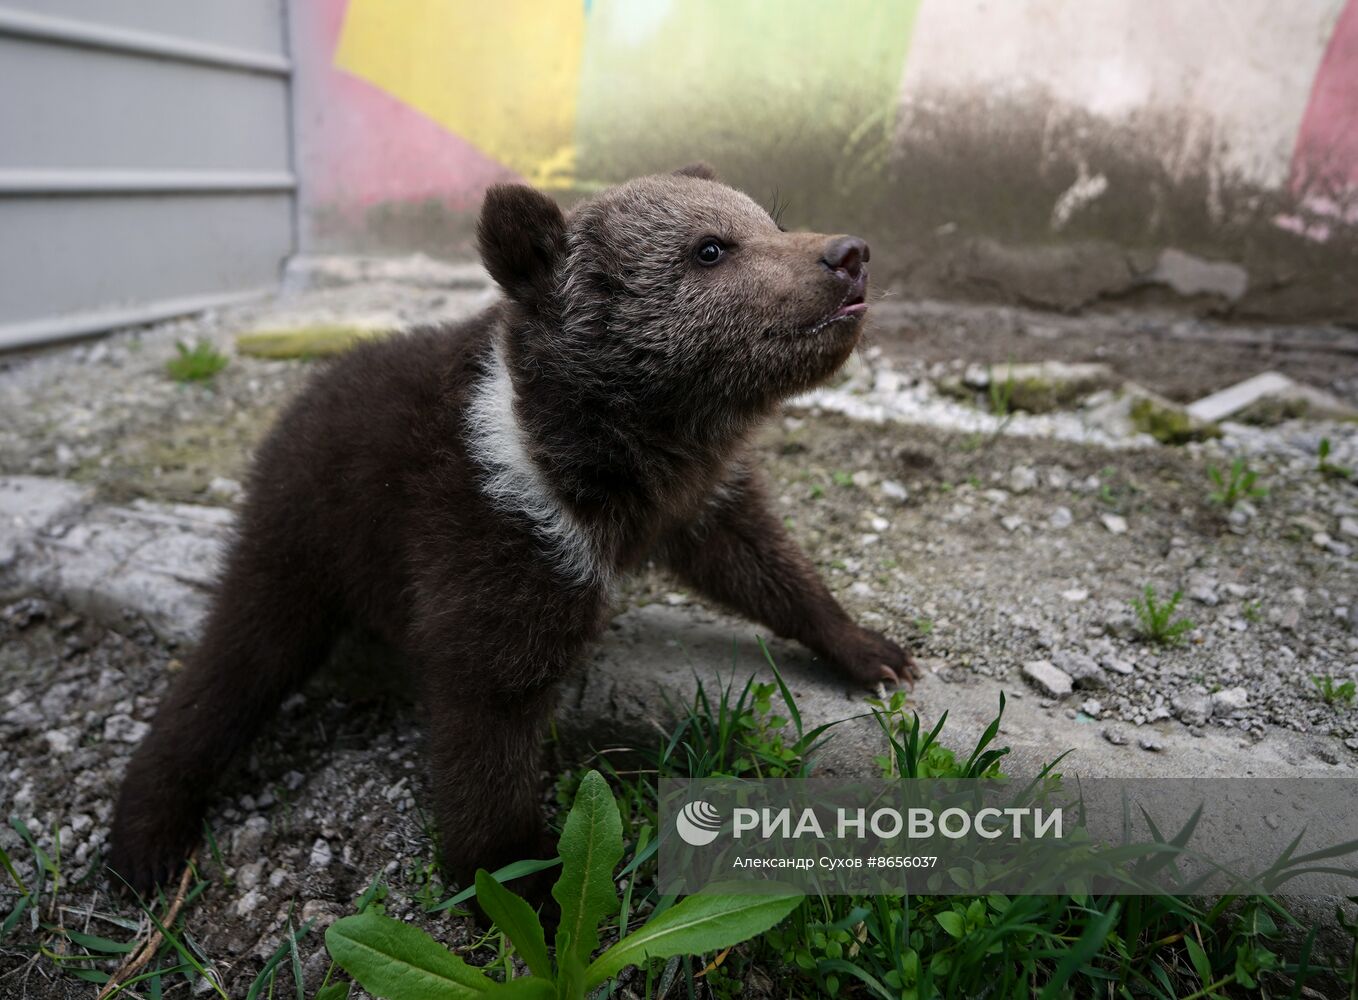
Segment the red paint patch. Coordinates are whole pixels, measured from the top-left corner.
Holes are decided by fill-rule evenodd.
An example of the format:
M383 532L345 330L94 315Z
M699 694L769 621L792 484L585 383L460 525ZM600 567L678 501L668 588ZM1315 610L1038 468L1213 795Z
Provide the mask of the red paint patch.
M1305 198L1340 197L1358 187L1358 0L1350 0L1339 17L1316 76L1308 105L1297 138L1291 166L1291 186L1294 193Z
M335 67L333 60L348 0L326 0L302 5L297 43L307 49L298 60L314 70L314 77L297 104L311 120L299 123L301 169L307 183L306 199L312 204L364 208L390 201L404 202L435 199L457 208L473 208L489 183L519 179L516 174L420 113L370 83Z

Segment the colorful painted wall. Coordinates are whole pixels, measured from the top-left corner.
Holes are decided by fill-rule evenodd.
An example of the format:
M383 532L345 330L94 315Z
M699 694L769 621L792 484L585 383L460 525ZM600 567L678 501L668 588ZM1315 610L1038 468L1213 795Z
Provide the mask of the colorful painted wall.
M297 119L307 248L467 253L475 209L487 183L515 177L554 190L566 201L628 176L705 158L760 200L785 202L791 223L864 232L898 282L916 293L1011 298L1071 309L1110 297L1177 295L1251 315L1358 315L1358 0L1186 0L1149 4L1141 0L844 0L506 0L493 6L448 0L312 0L293 5L293 45L299 64ZM1227 269L1228 279L1204 284L1165 272L1166 249Z

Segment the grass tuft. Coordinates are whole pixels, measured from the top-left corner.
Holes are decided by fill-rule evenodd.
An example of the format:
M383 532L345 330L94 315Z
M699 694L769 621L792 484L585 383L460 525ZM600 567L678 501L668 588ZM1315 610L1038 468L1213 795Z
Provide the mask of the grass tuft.
M1224 472L1216 466L1209 466L1208 475L1212 485L1208 495L1210 501L1229 510L1242 500L1253 499L1260 499L1268 495L1268 489L1257 485L1258 473L1251 470L1243 457L1237 457L1232 463L1228 471Z
M1328 705L1340 705L1349 706L1353 705L1358 694L1358 685L1351 679L1340 681L1336 677L1315 675L1311 679L1322 699Z
M219 351L206 339L200 339L191 346L182 341L176 343L176 356L166 363L166 369L170 377L180 382L209 381L228 364L229 359Z
M1132 606L1137 616L1142 637L1148 641L1162 645L1176 645L1183 641L1183 635L1195 628L1195 623L1186 618L1175 619L1174 615L1182 599L1182 590L1176 590L1167 601L1162 603L1158 601L1153 586L1147 585L1143 597L1132 600Z

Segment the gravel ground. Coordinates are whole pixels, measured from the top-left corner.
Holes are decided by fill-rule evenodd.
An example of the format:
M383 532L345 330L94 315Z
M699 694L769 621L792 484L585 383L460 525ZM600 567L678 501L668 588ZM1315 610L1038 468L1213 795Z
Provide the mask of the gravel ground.
M1310 678L1358 679L1358 486L1316 470L1317 442L1330 437L1335 463L1358 467L1358 437L1352 425L1293 422L1266 429L1229 425L1222 440L1179 448L1060 431L1083 425L1079 414L1013 422L991 434L987 418L935 392L937 378L972 360L1087 359L1102 338L1118 368L1136 359L1129 343L1165 342L1146 317L1098 317L1096 339L1031 334L1080 322L1022 312L893 306L844 382L773 420L757 442L783 515L849 609L958 673L1019 680L1027 664L1046 662L1075 679L1074 695L1045 701L1054 729L1099 721L1111 739L1137 740L1138 725L1173 718L1194 730L1224 726L1247 744L1275 727L1328 736L1316 753L1347 774L1358 762L1358 705L1324 704ZM227 351L239 330L332 318L419 322L462 315L484 300L485 292L424 265L403 272L368 271L352 286L328 281L286 300L119 334L97 342L0 360L0 474L57 475L90 484L102 500L155 499L230 505L252 446L307 374L308 363L237 357L209 385L178 385L163 374L175 341L206 337ZM432 841L420 810L419 719L400 698L341 679L324 679L287 703L278 723L227 779L212 821L224 840L203 865L215 883L194 905L193 934L233 995L242 994L291 921L334 919L380 874L392 883L388 911L413 914L441 888L431 884ZM112 937L136 909L107 895L98 870L116 782L178 657L134 618L114 625L85 620L32 594L9 593L0 620L0 796L50 850L60 840L64 887L45 921ZM1278 366L1352 401L1358 377L1352 354L1234 345L1224 356L1183 341L1221 330L1180 319L1178 348L1131 373L1150 387L1183 399ZM51 961L28 962L10 940L0 946L0 996L89 996L89 984L55 974ZM1155 647L1138 638L1130 603L1148 585L1185 594L1179 613L1195 624L1179 647ZM1207 468L1246 455L1269 495L1227 512L1209 502ZM628 584L625 601L679 604L692 599L648 572ZM317 933L299 946L309 989L319 983L327 964ZM420 916L419 922L448 943L467 945L470 931L462 921ZM32 877L32 856L13 828L3 828L0 839L24 878ZM1318 343L1330 331L1290 331L1291 342ZM0 914L10 911L11 886L0 885Z

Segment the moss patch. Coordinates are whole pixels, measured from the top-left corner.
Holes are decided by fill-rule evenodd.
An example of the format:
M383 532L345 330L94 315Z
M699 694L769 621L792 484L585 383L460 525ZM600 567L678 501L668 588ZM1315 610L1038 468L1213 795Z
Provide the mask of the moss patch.
M1185 410L1147 397L1142 397L1133 401L1129 413L1130 419L1137 430L1150 435L1163 444L1181 445L1189 442L1221 437L1221 433L1215 424L1202 423L1194 420Z
M313 326L284 329L257 330L237 335L236 348L242 354L273 359L313 358L341 354L364 340L388 335L391 330L341 324L318 324Z

